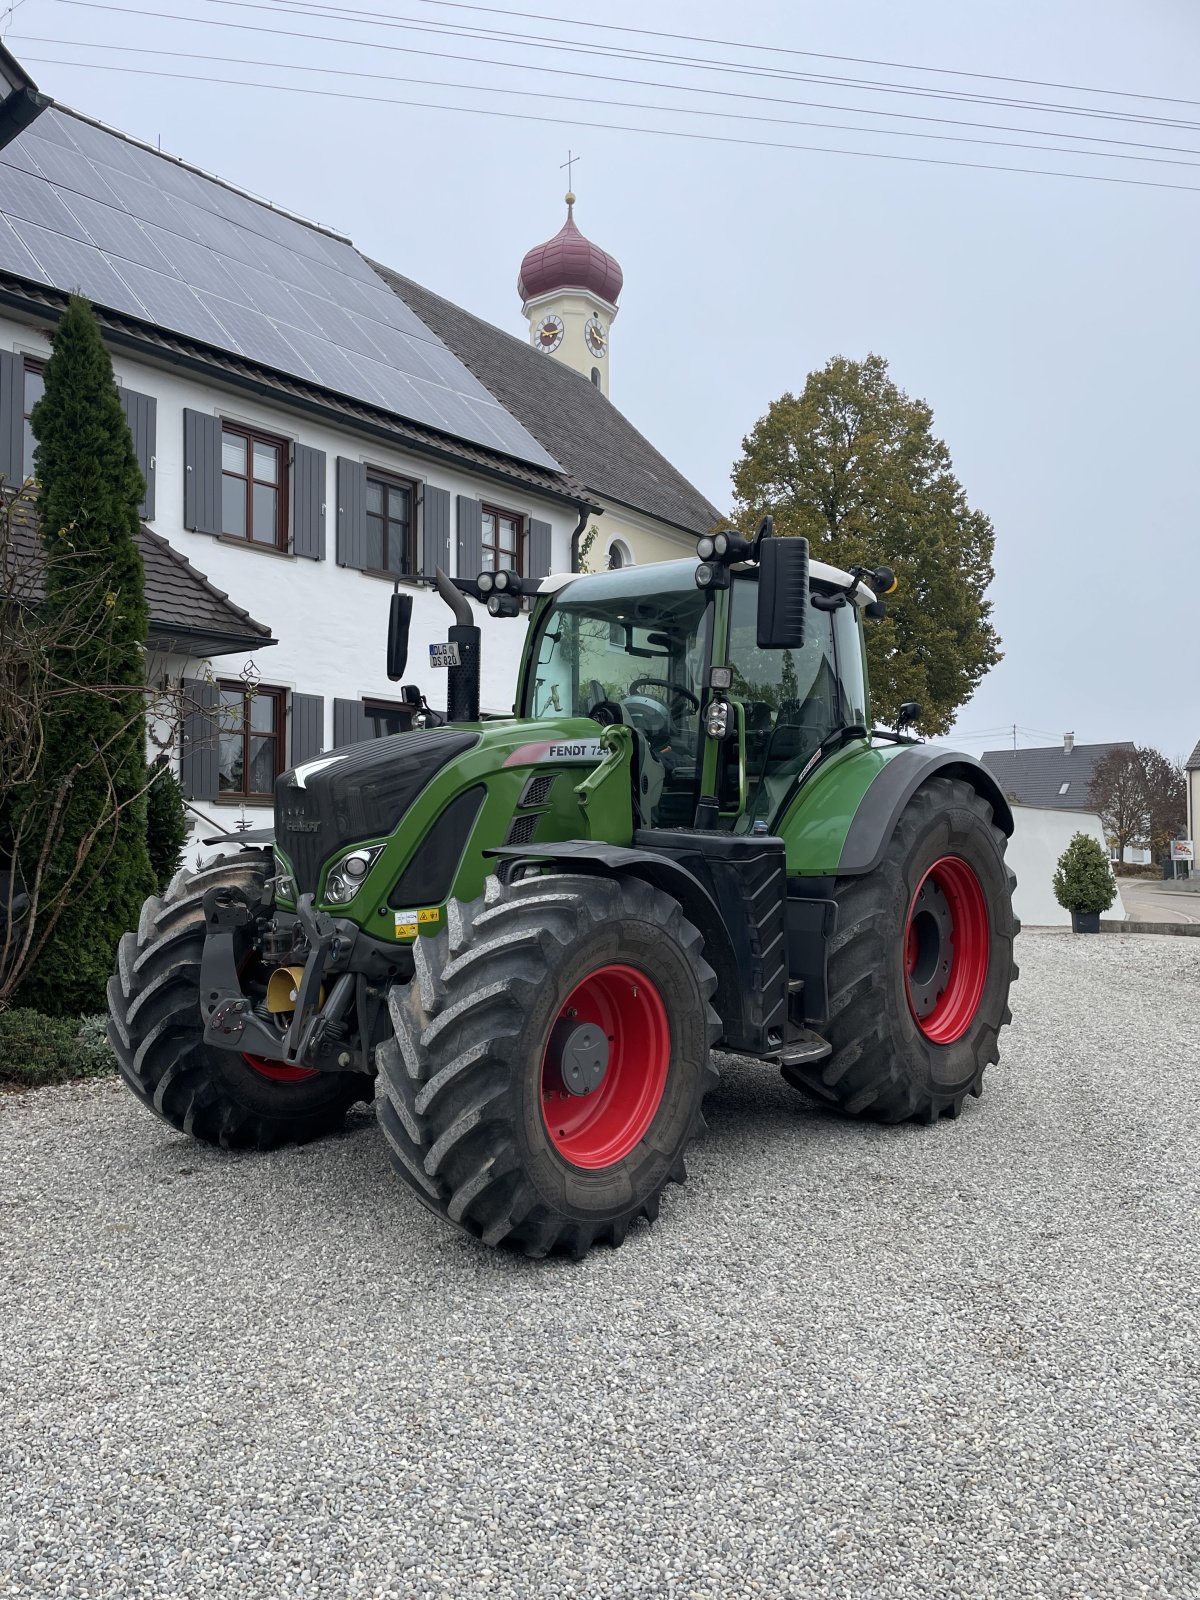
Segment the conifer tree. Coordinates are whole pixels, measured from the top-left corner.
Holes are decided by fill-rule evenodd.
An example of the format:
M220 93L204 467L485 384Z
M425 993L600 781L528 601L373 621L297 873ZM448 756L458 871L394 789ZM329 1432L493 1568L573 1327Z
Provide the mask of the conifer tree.
M47 552L44 610L51 625L58 612L70 612L72 626L56 644L48 667L57 689L46 710L41 768L28 804L47 808L58 797L58 836L45 867L39 898L48 903L70 881L70 894L22 987L21 1000L53 1015L102 1010L117 941L137 921L143 901L156 887L147 847L146 807L145 648L149 623L142 562L136 539L145 487L97 321L88 302L73 296L55 332L42 396L32 412L41 533Z

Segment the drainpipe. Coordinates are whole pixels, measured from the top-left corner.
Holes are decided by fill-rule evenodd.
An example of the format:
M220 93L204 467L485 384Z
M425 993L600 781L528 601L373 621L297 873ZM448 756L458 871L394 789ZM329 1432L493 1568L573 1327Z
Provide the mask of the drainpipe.
M580 540L593 511L591 506L581 504L579 508L580 512L579 521L571 536L570 553L570 569L572 573L578 573L580 569L579 564L579 548Z

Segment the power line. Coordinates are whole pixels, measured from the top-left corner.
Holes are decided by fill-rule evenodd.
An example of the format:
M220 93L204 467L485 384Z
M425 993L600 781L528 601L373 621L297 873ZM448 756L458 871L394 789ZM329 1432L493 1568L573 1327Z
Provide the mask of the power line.
M147 55L178 60L212 62L396 83L423 85L431 89L444 88L541 100L576 100L573 95L505 87L371 72L355 68L340 68L166 49L109 44L91 40L71 40L41 36L10 34L12 41ZM871 129L852 124L655 104L647 102L591 97L590 105L730 120L857 132L873 137L906 138L1035 151L1057 155L1067 153L1050 145L977 138L961 134L943 134L891 129ZM1094 159L1111 159L1197 168L1200 162L1105 151L1070 152ZM1188 152L1200 157L1200 149Z
M1194 147L1182 147L1058 131L894 111L777 96L753 94L749 92L600 73L578 69L524 63L378 41L348 39L343 36L316 34L296 29L270 27L260 23L242 23L202 17L179 17L171 13L109 4L99 0L61 0L78 8L144 16L162 20L192 22L203 26L248 31L312 43L337 44L351 48L419 56L535 74L540 79L546 74L583 80L668 89L672 92L805 108L848 112L853 115L977 128L988 131L1025 133L1048 139L1067 139L1075 143L1119 145L1123 148L1152 150L1167 154L1200 155ZM871 132L866 127L855 131Z
M977 104L1037 110L1057 115L1069 115L1170 126L1196 127L1179 119L1150 117L1141 113L1092 108L949 89L941 91L925 86L827 73L797 71L732 62L714 62L711 58L631 48L475 25L426 21L357 7L337 6L330 0L270 0L206 0L210 4L249 10L267 10L330 20L358 21L358 25L440 33L444 36L470 38L486 42L496 40L529 48L560 50L650 63L661 62L736 75L787 81L827 83L835 86Z
M951 69L924 64L855 57L745 41L674 33L619 24L614 24L466 3L462 0L415 0L416 4L433 5L441 8L512 17L628 34L792 56L948 76L967 77L981 80L1166 103L1200 106L1200 101L1147 93L978 72L967 69Z
M106 70L130 75L247 88L440 111L577 128L584 128L755 148L787 150L962 169L990 171L1080 181L1200 193L1200 186L1091 173L1082 173L900 154L892 152L866 151L680 130L653 128L635 124L602 122L571 117L554 117L474 106L449 105L392 97L216 77L209 75L171 72L112 64ZM58 58L29 56L28 61L84 69L90 64Z
M659 62L696 71L780 81L830 84L837 88L855 88L892 95L914 96L961 103L1041 111L1046 114L1199 131L1200 123L1041 102L931 90L915 85L896 85L824 74L801 73L712 61L702 57L674 56L658 52L648 53L490 29L471 30L463 26L392 17L382 13L308 4L303 0L206 0L210 4L241 10L262 11L314 20L350 21L354 25L431 34L444 39L464 39L491 45L500 42L514 47L652 64ZM226 23L216 19L185 16L90 0L58 0L58 3L97 10L215 26L254 28L251 24ZM257 31L376 49L389 47L376 41L352 40L344 37L292 32L258 25Z

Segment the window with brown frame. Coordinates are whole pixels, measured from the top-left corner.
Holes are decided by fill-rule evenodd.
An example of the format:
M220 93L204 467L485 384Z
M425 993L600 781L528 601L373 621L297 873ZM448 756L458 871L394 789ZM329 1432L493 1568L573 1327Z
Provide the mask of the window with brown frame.
M484 504L482 508L482 548L483 570L492 571L504 568L521 573L523 569L522 545L526 521L522 515Z
M224 534L286 551L288 547L287 484L288 445L286 440L228 422L222 422L222 530Z
M23 461L23 477L28 479L33 477L33 459L36 443L32 430L30 418L34 406L44 393L44 361L34 357L24 357L23 397L23 424L24 438Z
M366 480L366 570L386 573L391 576L415 576L418 569L415 532L416 485L411 481L368 469Z
M285 689L258 686L251 691L242 682L219 681L218 686L219 775L218 798L232 800L268 800L273 798L275 780L284 769Z

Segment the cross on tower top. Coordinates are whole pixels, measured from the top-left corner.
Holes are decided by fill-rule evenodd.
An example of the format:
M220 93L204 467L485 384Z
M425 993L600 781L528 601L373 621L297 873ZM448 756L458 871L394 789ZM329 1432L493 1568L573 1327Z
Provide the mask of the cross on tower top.
M568 172L568 204L573 203L574 197L573 191L572 170L574 164L581 158L574 155L569 148L567 161L561 164L560 169L565 168Z

